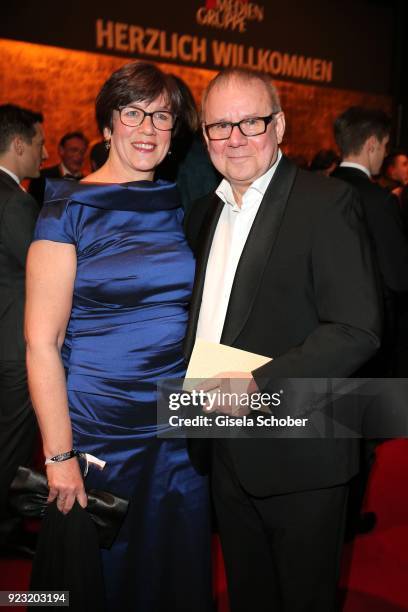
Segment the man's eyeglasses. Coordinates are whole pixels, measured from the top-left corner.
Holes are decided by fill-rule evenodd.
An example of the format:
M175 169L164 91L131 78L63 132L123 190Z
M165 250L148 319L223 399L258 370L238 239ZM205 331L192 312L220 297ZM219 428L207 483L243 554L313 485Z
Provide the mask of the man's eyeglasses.
M160 110L152 112L147 112L142 109L135 106L127 106L119 109L120 119L123 124L130 127L136 127L142 124L146 116L151 117L152 123L156 129L164 131L169 131L173 129L176 121L176 117L171 111Z
M234 127L238 127L240 131L243 135L248 137L260 135L266 132L267 126L280 111L279 111L269 114L271 115L260 117L252 117L244 119L238 122L226 122L226 121L205 125L204 128L209 140L225 140L230 138Z

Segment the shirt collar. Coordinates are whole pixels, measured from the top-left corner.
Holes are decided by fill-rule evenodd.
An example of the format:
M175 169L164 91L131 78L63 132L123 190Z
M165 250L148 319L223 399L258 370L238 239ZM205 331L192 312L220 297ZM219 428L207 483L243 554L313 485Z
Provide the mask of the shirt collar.
M340 167L345 167L354 168L359 170L363 172L371 179L371 175L368 169L364 166L358 163L346 161L342 161L340 164Z
M68 175L71 177L79 178L79 180L82 176L81 173L76 173L74 174L67 169L65 165L61 162L60 165L60 169L62 176L63 177L67 175Z
M20 186L20 181L17 175L5 167L0 165L0 170L1 170L7 174Z
M278 154L275 163L269 168L267 172L254 181L249 187L246 193L250 190L255 190L263 197L270 182L274 174L282 156L280 149L278 149ZM224 178L221 182L216 190L216 193L223 202L233 207L237 207L231 184ZM244 204L244 199L246 194L244 194L243 202Z

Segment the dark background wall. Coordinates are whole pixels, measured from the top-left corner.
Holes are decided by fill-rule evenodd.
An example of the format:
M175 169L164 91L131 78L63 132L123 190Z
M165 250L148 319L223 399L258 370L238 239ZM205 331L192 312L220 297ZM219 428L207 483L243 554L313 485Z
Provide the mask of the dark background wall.
M408 2L405 0L397 0L394 4L395 23L394 32L393 65L392 63L392 86L391 91L394 104L395 145L408 148Z
M165 3L160 0L132 3L127 0L102 0L72 1L66 4L67 10L62 14L61 5L52 0L23 0L8 7L8 16L0 22L0 37L79 50L117 55L130 58L159 59L170 63L177 58L179 64L212 69L217 69L210 46L214 40L281 53L322 59L333 62L332 87L391 95L391 67L393 63L395 27L402 26L395 9L406 4L405 0L285 0L259 0L255 2L228 0L169 0ZM208 51L205 62L179 57L171 59L155 55L148 48L149 29L164 32L170 37L172 33L206 39ZM96 37L96 22L99 18L105 26L108 22L118 25L139 27L145 31L144 52L138 44L136 50L126 49L127 41L126 28L122 28L123 36L118 48L98 47ZM211 6L216 5L225 9L217 10L216 20L222 25L229 18L229 27L215 27L202 22L211 21ZM255 16L241 21L235 15L246 7ZM274 74L281 79L284 75ZM257 19L260 12L263 18Z
M164 70L177 74L187 81L198 102L202 91L217 69L213 49L214 44L234 45L236 61L241 47L241 60L248 62L251 56L257 59L259 52L268 58L270 68L279 67L279 62L271 62L271 56L296 62L316 62L330 67L330 80L314 79L312 71L304 70L297 75L277 71L271 74L277 83L287 117L286 151L291 154L301 154L310 159L319 148L333 146L332 125L335 116L352 104L363 104L392 111L394 119L394 142L408 147L408 95L407 91L408 53L406 32L407 16L407 0L288 0L284 3L270 0L252 3L264 19L244 20L244 31L240 31L238 20L234 27L218 28L198 23L196 14L208 15L211 5L224 2L224 7L239 6L231 0L193 0L171 1L151 0L147 3L130 3L126 0L102 0L74 1L67 4L65 14L61 15L61 6L49 1L22 0L9 7L7 18L0 21L0 102L15 102L44 112L47 138L52 162L56 160L56 144L61 135L68 130L81 129L93 140L98 138L94 117L93 103L100 86L114 69L136 58L158 62ZM98 47L97 20L118 33L110 47L107 39ZM205 62L202 53L192 54L193 41L206 47ZM140 37L136 50L130 49L129 36L131 31ZM178 46L171 58L172 41L179 42L184 35L184 55ZM219 19L231 16L231 11L219 11Z

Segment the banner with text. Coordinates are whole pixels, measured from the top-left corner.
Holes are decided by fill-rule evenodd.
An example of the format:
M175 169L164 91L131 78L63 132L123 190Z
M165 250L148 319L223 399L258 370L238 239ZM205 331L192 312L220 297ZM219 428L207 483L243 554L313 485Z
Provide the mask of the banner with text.
M317 0L313 3L303 0L288 0L284 3L264 0L185 0L163 3L158 0L136 5L120 0L113 3L103 0L84 3L72 1L62 18L60 6L48 0L39 3L32 0L24 0L8 8L8 17L0 22L0 37L55 46L122 56L132 59L144 59L217 70L227 67L244 67L265 72L278 79L377 93L389 94L390 88L392 60L393 14L390 7L365 0L358 3L350 2L346 11L344 2Z

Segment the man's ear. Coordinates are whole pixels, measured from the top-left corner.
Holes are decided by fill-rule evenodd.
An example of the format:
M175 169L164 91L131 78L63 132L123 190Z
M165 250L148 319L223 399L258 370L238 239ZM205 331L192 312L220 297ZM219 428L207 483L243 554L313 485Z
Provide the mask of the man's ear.
M275 132L278 144L281 144L285 131L285 117L283 112L281 110L275 117Z
M371 135L366 141L364 145L364 147L368 153L373 153L378 145L379 143L378 139L373 135Z
M24 152L25 147L25 143L22 137L17 135L12 141L12 142L11 146L18 156L22 156Z

